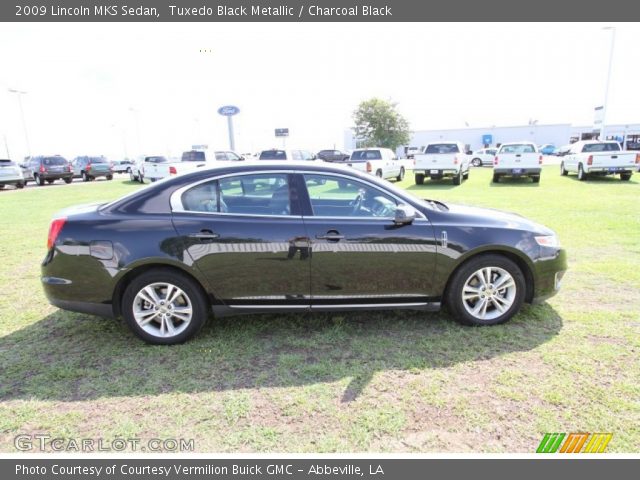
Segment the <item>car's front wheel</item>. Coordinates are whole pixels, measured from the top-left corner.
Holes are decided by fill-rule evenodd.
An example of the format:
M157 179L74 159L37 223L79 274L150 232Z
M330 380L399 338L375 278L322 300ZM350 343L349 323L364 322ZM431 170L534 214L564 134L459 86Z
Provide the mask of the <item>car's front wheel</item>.
M492 325L506 322L518 312L523 304L525 293L525 278L519 267L512 261L504 256L496 255L485 255L471 259L455 272L448 289L446 301L449 308L458 322L468 325Z
M565 168L564 162L561 162L560 167L560 172L562 176L566 176L568 175L568 171Z
M401 167L400 170L399 174L396 178L397 181L399 182L403 180L405 175L405 171L404 167Z
M204 324L208 316L208 303L202 290L196 282L187 276L171 270L160 269L149 271L134 279L125 290L122 301L122 313L128 325L135 334L148 343L165 345L182 343L194 336Z

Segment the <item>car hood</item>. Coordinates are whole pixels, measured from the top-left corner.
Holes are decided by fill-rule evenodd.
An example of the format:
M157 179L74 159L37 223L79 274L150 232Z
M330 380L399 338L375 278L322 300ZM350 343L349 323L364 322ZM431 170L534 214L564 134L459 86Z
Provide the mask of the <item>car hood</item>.
M495 209L475 207L456 204L446 204L449 208L448 213L456 217L456 221L463 224L467 223L474 226L482 226L503 228L528 231L542 235L551 235L556 233L552 230L545 226L530 220L518 214L503 211Z

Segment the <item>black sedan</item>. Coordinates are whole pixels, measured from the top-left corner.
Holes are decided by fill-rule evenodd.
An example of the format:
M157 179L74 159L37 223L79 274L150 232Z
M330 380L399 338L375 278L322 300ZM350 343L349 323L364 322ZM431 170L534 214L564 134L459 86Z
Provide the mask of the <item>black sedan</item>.
M552 230L519 216L498 211L420 200L386 182L347 167L311 162L243 162L172 177L137 191L111 203L74 208L60 212L52 222L48 238L48 251L42 265L42 282L49 301L58 308L103 316L122 317L140 338L154 344L180 343L195 335L212 312L216 317L235 313L399 309L437 310L445 303L456 320L469 325L490 325L505 322L516 314L524 302L536 303L556 294L567 266L565 253Z

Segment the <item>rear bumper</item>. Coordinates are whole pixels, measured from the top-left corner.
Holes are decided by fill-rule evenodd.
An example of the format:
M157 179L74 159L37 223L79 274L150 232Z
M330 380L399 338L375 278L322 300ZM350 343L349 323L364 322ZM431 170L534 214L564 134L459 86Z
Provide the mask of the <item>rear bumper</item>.
M600 174L604 175L611 174L619 174L632 173L636 167L634 164L634 166L614 167L616 166L609 167L589 166L585 166L584 169L585 173L594 174Z
M69 178L69 179L73 178L73 173L71 172L66 172L64 173L47 173L39 174L42 179L47 180L56 180Z
M530 175L540 175L541 171L541 167L531 168L522 168L517 167L513 168L494 168L494 174L514 176L525 175L523 176Z
M11 185L22 184L26 183L26 180L21 176L19 177L0 177L0 185Z
M433 168L427 169L415 167L414 169L414 173L423 174L428 177L441 177L454 176L459 175L460 169L450 168Z
M71 280L55 277L43 276L41 279L44 291L49 303L61 309L79 313L83 313L105 317L115 317L111 303L97 303L78 301L69 299L70 290L74 288Z

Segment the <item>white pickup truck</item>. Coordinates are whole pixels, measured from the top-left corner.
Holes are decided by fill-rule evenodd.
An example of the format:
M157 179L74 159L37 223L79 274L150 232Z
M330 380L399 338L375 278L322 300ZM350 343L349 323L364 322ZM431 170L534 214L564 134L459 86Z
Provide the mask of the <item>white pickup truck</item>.
M459 185L469 177L470 158L463 143L459 142L440 142L427 145L423 153L414 155L414 175L416 184L421 185L424 183L425 177L429 177L433 180L438 180L447 177L452 177L454 185Z
M560 168L562 175L566 175L570 172L576 172L580 181L586 180L588 175L602 175L619 174L621 180L626 181L630 180L634 169L640 165L640 154L628 151L622 151L619 143L614 141L579 141L571 145L568 152L563 156Z
M493 168L493 182L498 183L502 177L509 176L515 177L526 176L531 178L534 183L539 183L542 163L542 154L538 152L535 143L523 141L523 142L504 143L500 147L495 156Z
M217 162L241 161L245 158L232 151L216 150L217 151L199 150L190 150L182 153L181 161L158 161L144 162L144 178L155 181L171 176L186 173L208 165L212 165ZM165 157L149 157L152 159Z
M357 170L365 172L376 176L380 178L388 179L393 178L399 181L403 180L408 164L406 160L400 160L392 150L387 148L361 148L353 150L349 159L345 163Z

